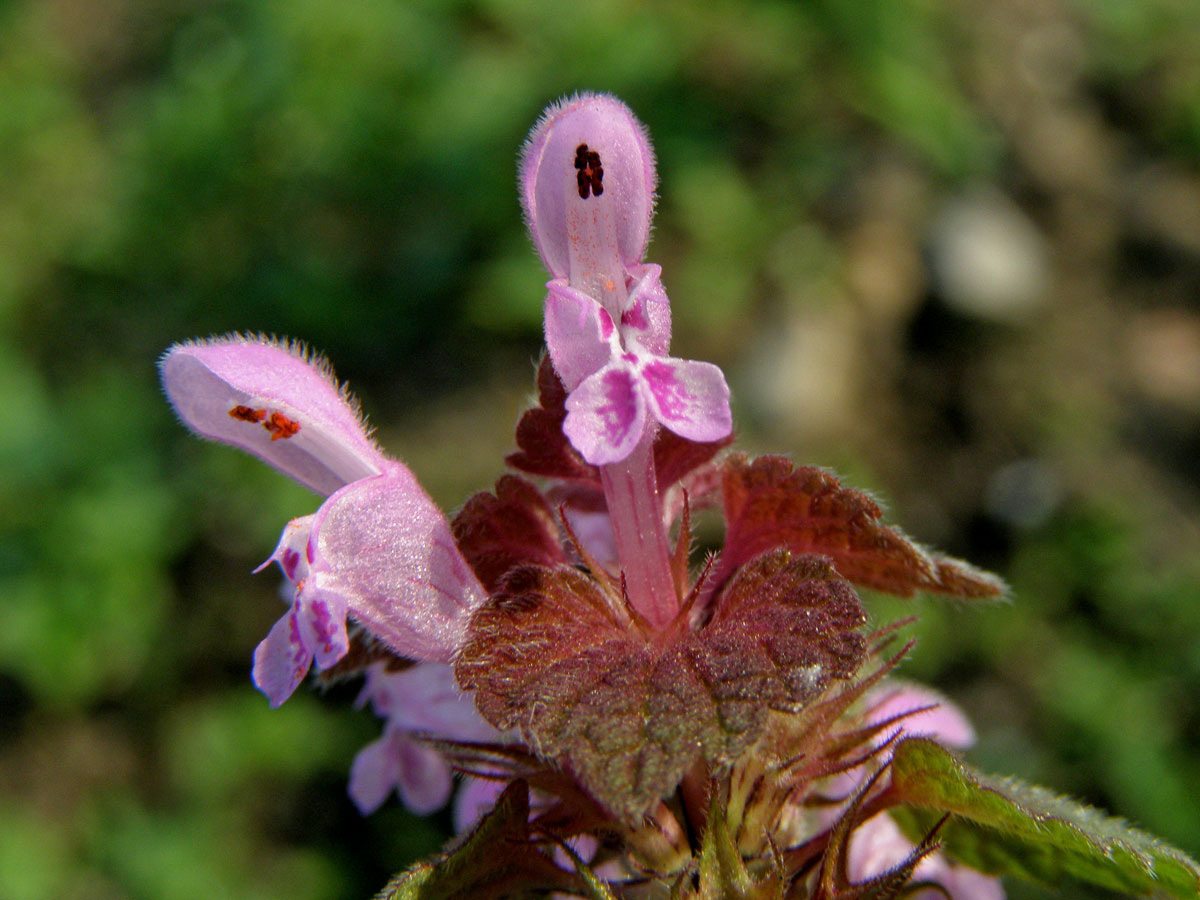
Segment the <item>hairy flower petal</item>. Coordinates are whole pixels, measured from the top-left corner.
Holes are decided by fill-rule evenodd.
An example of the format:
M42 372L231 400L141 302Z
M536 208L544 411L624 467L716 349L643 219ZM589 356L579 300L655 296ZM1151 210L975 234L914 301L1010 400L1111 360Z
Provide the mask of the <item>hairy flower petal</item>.
M252 676L254 683L269 699L272 707L278 707L289 698L311 668L313 654L302 639L296 604L284 616L279 619L268 634L255 649Z
M399 778L399 756L395 751L392 733L388 733L363 747L355 757L351 765L348 784L348 793L362 815L369 815L381 807L395 787Z
M318 493L326 496L348 483L381 472L385 459L368 436L356 408L324 363L312 361L298 346L264 339L233 337L174 345L160 360L161 382L172 405L185 424L200 436L230 444L252 453Z
M310 542L312 589L321 597L338 597L355 617L397 653L415 659L447 662L461 642L470 613L487 596L456 546L448 522L408 469L398 463L388 463L383 474L348 485L329 499L317 513Z
M614 349L613 339L616 327L611 317L595 300L563 281L557 280L548 283L548 292L544 307L545 333L547 347L555 368L567 390L572 391L583 380L610 362Z
M330 667L344 656L349 648L349 639L346 624L347 608L344 598L332 592L320 592L310 588L311 583L307 583L298 593L299 613L297 617L303 641L311 651L318 667L322 669Z
M954 704L941 694L921 684L886 682L867 696L866 702L870 705L869 722L882 722L897 716L905 716L896 723L907 735L932 737L944 745L958 749L966 749L974 744L976 735L966 715ZM914 710L922 710L909 715L903 715Z
M453 819L456 833L463 834L474 826L483 816L495 806L496 801L507 785L505 781L486 778L476 778L468 777L464 782L455 800Z
M654 355L665 356L669 351L671 332L671 317L670 302L661 283L661 267L651 262L634 267L631 272L635 279L630 289L628 304L621 317L621 334L626 343Z
M711 442L725 437L732 431L730 393L720 368L709 363L665 358L657 358L642 366L641 375L654 415L665 427L681 436L697 442Z
M256 574L273 563L278 564L285 577L294 584L302 581L308 577L309 571L308 546L314 515L308 515L291 520L285 527L275 550L270 557L254 570Z
M452 778L448 763L432 746L411 737L400 728L389 726L382 737L364 747L356 756L351 766L348 788L349 795L362 814L367 815L377 810L394 790L398 792L405 806L417 815L428 815L445 805L452 791Z
M567 415L562 428L573 446L591 465L604 465L625 459L633 450L644 432L647 409L645 399L635 371L626 361L618 360L585 379L568 397L565 404Z
M349 639L346 627L346 609L344 600L336 595L320 595L308 588L309 581L297 590L292 607L276 624L255 650L252 677L256 685L270 699L272 707L279 707L294 691L315 661L319 668L328 668L342 658L349 649Z
M449 765L436 749L427 744L408 737L402 737L396 740L396 749L400 758L397 785L398 791L405 806L421 816L432 813L446 804L452 791L452 779Z
M458 689L451 666L439 663L422 663L400 671L390 672L378 665L367 671L367 682L359 702L369 700L376 714L407 731L418 732L454 741L494 741L501 735L479 715L471 697Z
M580 230L569 227L577 215L602 218L607 228L596 229L601 233L611 230L621 262L628 267L641 261L647 243L653 211L656 180L654 156L644 127L624 104L610 95L584 93L550 106L533 130L523 149L519 170L520 192L531 236L548 270L560 279L570 276L573 256L586 255L596 249L580 245ZM578 161L581 148L596 155L602 164L601 193L583 192Z
M457 741L496 741L503 737L480 717L471 700L456 687L451 667L437 663L423 663L396 672L379 663L369 668L359 702L370 702L376 714L386 720L383 736L362 749L352 764L349 793L364 816L381 806L394 789L407 807L422 815L444 806L451 791L450 769L441 751L423 738Z

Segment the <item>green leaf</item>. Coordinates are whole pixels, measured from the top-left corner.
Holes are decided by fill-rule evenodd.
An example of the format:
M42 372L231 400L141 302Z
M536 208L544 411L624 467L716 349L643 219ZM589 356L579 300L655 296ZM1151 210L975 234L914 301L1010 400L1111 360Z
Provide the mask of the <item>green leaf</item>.
M421 862L393 878L375 900L438 900L468 897L477 900L500 898L542 897L550 890L578 890L576 879L553 863L530 839L528 823L529 809L527 785L518 779L506 789L495 805L463 842L437 860Z
M699 881L699 897L705 900L779 900L783 895L784 885L778 870L772 870L758 880L752 877L731 834L726 817L726 804L719 791L714 790L710 799L709 813L703 839L698 871Z
M911 836L922 831L943 812L954 813L941 834L947 853L970 866L995 874L1010 874L1053 885L1070 878L1135 895L1195 899L1200 893L1200 866L1182 852L1097 810L1010 778L997 778L977 774L933 741L913 737L897 744L892 761L893 786L903 800L915 808L909 813L892 811Z

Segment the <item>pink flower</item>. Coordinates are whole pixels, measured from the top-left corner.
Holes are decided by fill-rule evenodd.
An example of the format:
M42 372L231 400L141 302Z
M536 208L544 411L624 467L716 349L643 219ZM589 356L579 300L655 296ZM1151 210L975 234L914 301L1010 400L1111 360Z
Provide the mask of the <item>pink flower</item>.
M692 441L714 441L726 436L732 429L728 387L718 366L669 357L670 310L657 265L642 263L653 214L655 181L654 156L643 127L624 104L607 95L583 94L549 107L525 144L520 169L521 195L531 236L552 276L545 304L545 332L550 356L568 392L564 432L581 455L592 465L615 464L629 457L653 421Z
M853 883L865 882L901 864L912 852L915 845L905 837L893 820L885 813L881 813L859 826L854 832L849 847L847 862L847 875ZM940 851L924 857L914 870L912 883L931 882L940 886L946 893L933 887L910 895L915 900L945 900L947 895L953 900L1004 900L1005 894L1000 880L965 866L953 863Z
M975 742L974 730L960 709L932 689L911 683L884 685L868 695L868 723L879 723L901 716L893 727L876 738L880 745L898 730L907 735L928 737L957 749L965 749ZM846 872L853 883L862 883L882 874L902 863L915 850L915 844L904 835L890 816L880 813L857 827L850 838ZM934 889L924 890L913 895L916 900L940 900L947 895L954 900L1005 900L1000 880L952 862L942 852L934 852L923 859L915 869L913 882L936 882L946 893ZM863 773L856 776L843 776L839 786L851 793L859 788L864 780Z
M447 520L404 465L385 456L370 439L355 405L322 361L314 361L296 345L236 336L174 345L159 362L164 390L183 422L199 435L247 450L327 498L315 514L289 522L270 561L275 561L294 587L292 606L254 652L253 679L275 707L286 701L313 664L327 669L348 652L347 615L351 615L398 654L415 659L447 663L462 640L470 613L487 596L455 545Z
M352 765L348 789L351 797L364 816L378 809L394 789L408 808L417 814L427 814L445 806L452 789L451 770L443 755L421 737L460 741L496 741L502 736L479 716L470 698L456 688L450 666L429 662L398 672L388 672L378 665L371 668L359 702L370 702L376 714L387 720L383 736L360 750ZM491 793L489 804L499 793Z
M898 730L909 736L926 736L954 749L967 749L975 743L975 732L969 721L961 710L941 694L926 686L905 682L892 682L875 689L867 695L866 701L870 708L868 719L873 724L896 718L895 726L879 737L880 743Z
M496 801L507 786L507 781L498 779L467 777L455 800L453 819L456 833L462 834L473 828L494 806Z

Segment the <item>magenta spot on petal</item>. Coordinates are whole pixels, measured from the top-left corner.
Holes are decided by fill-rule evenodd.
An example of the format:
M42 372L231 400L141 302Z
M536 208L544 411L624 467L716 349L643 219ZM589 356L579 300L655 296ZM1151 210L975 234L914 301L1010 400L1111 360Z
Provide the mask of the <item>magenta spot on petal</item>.
M634 365L637 361L637 355L630 353L624 353L621 358L626 362Z
M288 549L284 551L280 563L285 575L289 580L294 581L297 567L300 561L299 554L294 550Z
M595 410L603 422L610 442L617 443L628 431L636 417L637 407L627 372L619 370L607 372L603 379L603 388L606 401Z
M309 667L309 654L303 643L300 634L297 616L294 614L289 616L288 623L288 637L289 643L293 648L292 658L293 674L293 681L298 682Z
M696 399L678 380L674 368L667 362L653 362L643 367L642 374L660 409L665 417L672 419L681 418L686 414L687 402Z
M599 313L602 339L606 340L612 335L614 328L614 324L612 319L606 309L600 308Z
M311 604L311 611L310 624L317 638L325 652L330 652L332 648L332 637L336 627L333 621L327 604L323 601L318 600Z
M644 330L648 329L650 324L645 312L645 304L644 299L639 301L622 313L621 320L623 326L639 330Z

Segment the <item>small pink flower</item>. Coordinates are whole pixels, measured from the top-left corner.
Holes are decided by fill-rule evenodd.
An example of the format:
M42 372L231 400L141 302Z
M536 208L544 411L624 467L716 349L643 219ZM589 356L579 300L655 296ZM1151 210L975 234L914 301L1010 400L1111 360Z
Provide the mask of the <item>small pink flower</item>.
M395 789L406 807L418 814L427 814L445 806L452 789L452 771L442 754L420 737L460 741L496 741L502 736L479 716L470 698L456 688L450 666L429 662L398 672L387 672L378 666L370 668L360 702L370 702L376 714L387 720L383 736L362 749L352 764L348 790L353 801L364 815L376 811Z
M462 834L473 828L485 814L493 808L496 801L507 786L507 781L487 778L467 777L455 800L453 820L456 833Z
M316 513L290 522L269 562L277 562L293 586L293 605L254 652L253 680L276 707L286 700L315 662L320 669L333 665L348 651L347 614L352 615L396 653L414 659L448 662L463 638L470 613L487 596L455 544L447 520L404 465L385 456L370 439L354 404L323 362L311 360L299 347L266 339L234 337L175 345L161 358L160 369L164 390L183 422L196 433L250 452L327 498Z
M869 722L877 723L898 717L894 727L880 737L884 740L896 731L903 731L905 735L930 737L947 746L957 749L967 749L975 743L975 732L965 714L954 704L938 692L925 686L906 682L889 682L867 694L866 701L870 708Z
M893 820L885 813L881 813L856 828L851 838L847 860L847 874L852 883L862 883L882 874L904 862L916 846L905 837ZM947 895L953 900L1004 900L1005 894L1000 880L965 866L953 863L942 852L935 852L923 858L914 871L912 882L931 882L940 886L946 893L933 887L910 895L915 900L945 900Z
M975 733L964 713L946 698L929 688L911 683L891 683L875 689L867 697L869 723L880 723L896 718L894 726L876 737L879 746L899 730L905 735L929 737L955 749L966 749L975 742ZM903 862L915 850L915 844L904 835L890 816L882 812L855 828L848 849L847 872L851 882L861 883L884 873ZM952 862L940 851L924 857L914 872L914 882L925 881L939 884L953 900L1005 900L1000 880ZM865 779L865 772L842 775L837 781L837 790L850 794L857 790ZM946 896L934 888L912 895L919 900L937 900Z
M609 95L583 94L550 107L525 145L520 171L521 192L531 236L552 276L545 304L545 334L552 362L569 393L563 430L579 453L592 465L616 464L629 457L653 421L694 441L715 441L729 434L732 428L728 387L718 366L669 357L670 310L657 265L642 263L653 214L655 179L654 157L643 127L625 105Z

